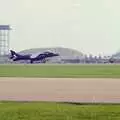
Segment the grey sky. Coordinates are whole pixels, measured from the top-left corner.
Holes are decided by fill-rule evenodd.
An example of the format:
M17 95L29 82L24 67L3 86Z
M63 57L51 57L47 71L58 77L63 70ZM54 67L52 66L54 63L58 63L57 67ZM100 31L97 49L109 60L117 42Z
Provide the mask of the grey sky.
M113 53L120 49L120 9L119 4L120 6L120 0L0 0L0 24L10 24L13 29L11 32L11 39L10 43L11 49L20 50L39 47L50 47L61 46L76 49L85 53L91 53L95 55L100 53L108 54Z

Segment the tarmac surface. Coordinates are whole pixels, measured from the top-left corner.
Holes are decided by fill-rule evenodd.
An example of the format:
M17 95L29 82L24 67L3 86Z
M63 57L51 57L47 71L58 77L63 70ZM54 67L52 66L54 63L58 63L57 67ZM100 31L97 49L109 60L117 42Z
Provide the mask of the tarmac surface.
M96 78L16 78L18 77L11 78L1 77L0 80L0 100L25 101L46 101L65 102L78 102L83 103L87 102L92 103L120 103L120 79Z

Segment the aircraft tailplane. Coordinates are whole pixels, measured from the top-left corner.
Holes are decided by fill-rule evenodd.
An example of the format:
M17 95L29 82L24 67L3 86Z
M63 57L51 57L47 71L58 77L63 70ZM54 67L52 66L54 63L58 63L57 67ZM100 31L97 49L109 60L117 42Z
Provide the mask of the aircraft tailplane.
M11 55L10 59L11 57L11 59L15 57L19 57L20 55L14 51L12 50L10 50Z

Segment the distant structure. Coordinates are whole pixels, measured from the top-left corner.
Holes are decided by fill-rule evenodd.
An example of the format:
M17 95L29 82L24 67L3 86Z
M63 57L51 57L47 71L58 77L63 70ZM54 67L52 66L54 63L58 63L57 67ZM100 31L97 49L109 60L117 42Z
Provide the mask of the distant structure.
M0 25L0 56L3 56L8 54L9 50L9 46L10 34L9 33L11 29L9 25Z

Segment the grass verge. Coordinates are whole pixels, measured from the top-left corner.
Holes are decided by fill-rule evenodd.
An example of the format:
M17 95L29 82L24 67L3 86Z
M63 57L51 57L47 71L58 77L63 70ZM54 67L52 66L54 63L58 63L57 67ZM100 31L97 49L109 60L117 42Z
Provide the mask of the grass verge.
M65 78L69 77L76 78L120 78L120 65L48 65L44 64L46 65L0 65L0 77L56 77Z
M119 120L120 118L120 105L118 104L114 105L106 104L94 104L96 105L88 104L83 104L77 105L73 104L61 103L40 102L0 102L0 120Z

